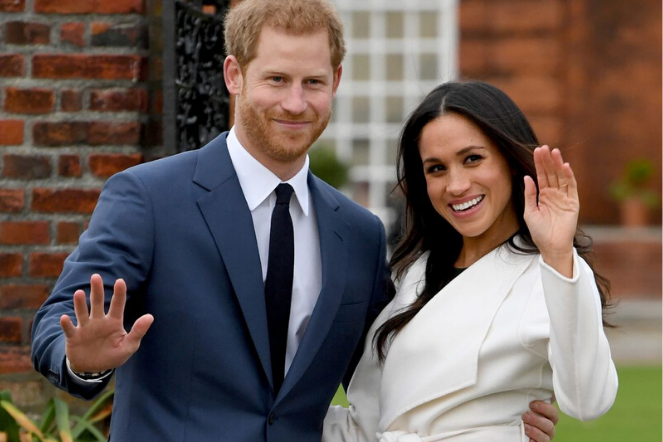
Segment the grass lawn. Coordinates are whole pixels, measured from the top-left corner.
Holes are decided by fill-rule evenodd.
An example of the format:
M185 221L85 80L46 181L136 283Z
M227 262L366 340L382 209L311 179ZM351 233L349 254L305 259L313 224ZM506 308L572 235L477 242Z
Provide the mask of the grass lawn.
M662 442L662 370L660 366L652 367L624 367L618 368L620 386L617 398L611 410L602 417L594 421L588 422L581 422L560 413L560 421L557 426L555 442ZM333 399L333 404L347 406L347 400L341 387Z

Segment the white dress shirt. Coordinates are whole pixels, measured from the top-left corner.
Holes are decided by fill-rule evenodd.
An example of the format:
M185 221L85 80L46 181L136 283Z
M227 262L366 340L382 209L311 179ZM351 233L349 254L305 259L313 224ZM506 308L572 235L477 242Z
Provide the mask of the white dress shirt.
M310 200L310 194L307 182L309 160L307 156L304 166L294 177L286 182L294 188L294 195L290 203L290 213L293 223L295 247L293 285L285 364L285 373L287 373L304 334L321 289L321 261L318 228L314 206ZM263 282L267 275L271 217L276 200L275 188L283 181L247 152L239 141L233 128L229 133L226 140L230 156L246 201L251 213L261 262Z

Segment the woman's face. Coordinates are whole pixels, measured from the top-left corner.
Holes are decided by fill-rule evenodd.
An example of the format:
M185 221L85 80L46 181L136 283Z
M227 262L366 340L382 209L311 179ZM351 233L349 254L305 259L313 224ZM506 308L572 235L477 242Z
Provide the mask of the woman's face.
M469 238L499 245L518 230L518 221L512 199L512 174L508 163L495 144L470 120L456 113L448 113L433 120L423 128L419 144L419 151L423 165L428 195L434 208L458 232L463 236L465 246Z

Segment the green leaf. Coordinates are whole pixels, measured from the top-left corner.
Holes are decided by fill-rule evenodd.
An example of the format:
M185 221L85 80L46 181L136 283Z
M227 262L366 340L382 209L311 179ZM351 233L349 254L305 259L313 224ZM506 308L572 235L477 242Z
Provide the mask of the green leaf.
M108 439L101 432L101 431L88 421L83 418L76 416L72 416L72 420L76 421L76 425L75 429L81 428L80 433L76 434L76 438L77 438L86 431L93 435L98 442L104 442Z
M4 408L5 407L0 407L0 431L5 432L7 436L7 442L20 442L19 435L19 427L16 421ZM11 404L12 403L10 391L4 390L0 392L0 401Z
M72 430L72 436L76 439L90 426L96 430L96 428L92 424L101 420L108 416L110 414L104 411L104 407L111 403L114 396L114 391L111 390L106 392L95 401L82 417L83 418L71 417L78 422L77 423Z
M55 408L56 422L58 433L62 441L63 442L73 442L73 438L71 433L70 424L69 412L67 404L60 399L54 398L53 401Z
M96 400L90 408L86 412L83 416L83 419L89 420L90 419L105 407L108 403L112 402L112 399L114 395L114 389L106 392Z
M40 430L45 434L50 434L52 429L51 428L55 418L55 406L52 400L48 402L48 403L43 413L40 426Z
M39 437L39 439L43 439L43 435L41 431L34 422L30 419L22 412L12 404L4 400L0 400L0 407L4 408L15 420L20 426L29 432Z

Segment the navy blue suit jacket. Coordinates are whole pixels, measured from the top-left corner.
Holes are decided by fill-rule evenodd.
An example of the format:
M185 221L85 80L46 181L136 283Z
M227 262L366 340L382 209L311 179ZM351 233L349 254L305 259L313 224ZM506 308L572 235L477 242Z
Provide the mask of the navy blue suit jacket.
M252 219L226 147L224 133L203 148L131 168L107 180L86 232L82 235L78 246L66 261L61 277L34 320L32 355L34 366L55 385L78 397L91 398L100 393L107 382L84 389L70 381L65 366L65 339L58 320L63 313L74 317L72 295L78 288L89 292L89 276L97 272L104 278L107 308L115 279L124 278L129 289L125 317L128 328L139 315L150 313L156 318L136 354L116 370L116 391L111 427L111 440L125 442L165 441L320 442L323 418L338 385L353 370L365 332L385 302L386 265L384 229L379 219L309 173L308 182L318 219L322 265L322 289L296 356L277 396L273 394L263 281Z

